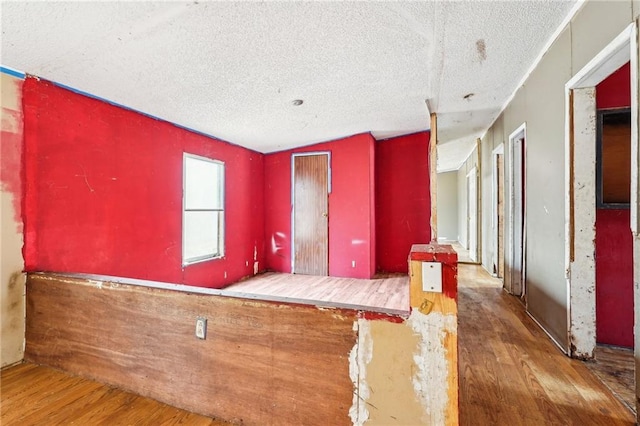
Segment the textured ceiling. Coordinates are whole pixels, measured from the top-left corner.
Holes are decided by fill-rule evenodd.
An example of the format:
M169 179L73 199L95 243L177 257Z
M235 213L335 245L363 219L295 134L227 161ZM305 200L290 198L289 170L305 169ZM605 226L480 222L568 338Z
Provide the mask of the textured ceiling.
M438 115L439 141L444 146L438 163L439 170L456 169L466 157L477 138L489 126L554 31L573 7L575 1L343 2L18 2L1 2L2 44L0 54L2 65L63 84L189 128L262 152L270 152L369 131L378 139L425 130L430 126L425 99ZM305 101L298 107L291 103L297 98Z

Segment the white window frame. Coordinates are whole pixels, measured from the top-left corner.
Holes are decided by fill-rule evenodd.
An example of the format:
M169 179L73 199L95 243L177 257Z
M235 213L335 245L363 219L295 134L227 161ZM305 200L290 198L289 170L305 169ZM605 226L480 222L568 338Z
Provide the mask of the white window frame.
M182 264L185 266L209 260L223 258L225 250L225 163L221 161L184 152L183 155L183 176L182 213ZM219 186L221 203L221 208L188 209L186 204L187 182L186 176L187 168L187 159L197 160L217 165L220 182ZM219 217L218 236L218 252L213 251L203 255L186 258L186 214L193 211L209 211L221 213Z

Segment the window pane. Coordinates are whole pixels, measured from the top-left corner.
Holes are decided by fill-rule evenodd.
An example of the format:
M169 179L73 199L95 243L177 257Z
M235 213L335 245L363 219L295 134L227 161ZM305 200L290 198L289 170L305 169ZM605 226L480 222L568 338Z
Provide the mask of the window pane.
M222 164L185 156L185 209L223 209L222 190L223 165Z
M602 118L602 151L601 156L602 198L603 203L630 204L631 160L631 115L630 111L604 114Z
M184 222L183 226L184 236L184 261L210 256L216 256L220 254L220 240L219 238L221 226L221 212L199 211L186 211L184 214Z

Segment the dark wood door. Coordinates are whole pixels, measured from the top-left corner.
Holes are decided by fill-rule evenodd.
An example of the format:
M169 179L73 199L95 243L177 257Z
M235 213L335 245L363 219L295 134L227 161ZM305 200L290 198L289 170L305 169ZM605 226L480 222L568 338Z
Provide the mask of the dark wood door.
M328 154L294 155L293 193L294 237L294 263L293 272L298 274L317 275L324 276L328 275L328 176L329 158Z

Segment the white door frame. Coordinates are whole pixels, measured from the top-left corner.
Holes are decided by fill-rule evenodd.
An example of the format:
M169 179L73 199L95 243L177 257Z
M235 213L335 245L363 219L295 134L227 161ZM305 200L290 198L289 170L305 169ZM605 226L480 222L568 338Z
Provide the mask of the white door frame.
M634 265L640 264L640 239L638 233L638 167L639 161L638 138L638 27L637 22L631 24L601 51L570 80L565 85L566 112L565 129L565 207L565 259L567 288L568 352L574 358L592 358L596 344L595 291L595 183L596 115L595 86L627 62L631 60L631 112L632 116L631 135L631 228L634 239ZM639 317L635 316L635 356L637 368L640 357L639 335L640 330ZM634 267L634 281L635 307L639 306L640 296L640 272Z
M478 262L478 214L479 216L478 207L478 176L477 169L475 166L466 174L467 182L467 214L468 218L467 223L467 241L469 248L469 256L472 262ZM471 182L473 182L473 188L475 189L472 194L470 190ZM473 206L473 216L472 213L472 204ZM475 226L471 227L473 223Z
M505 197L507 200L507 209L505 216L505 225L507 236L505 239L505 269L504 286L508 292L517 296L522 296L525 284L524 269L525 271L525 260L524 256L525 250L524 227L523 223L517 226L522 226L522 234L520 237L522 248L520 254L516 254L517 251L514 243L516 235L515 212L516 192L514 180L515 179L514 170L515 166L514 151L514 145L525 142L522 152L523 159L526 159L526 123L525 122L509 135L507 155L504 162L508 164L505 168L505 176L507 176L505 188ZM520 285L516 285L515 275L513 273L513 268L516 261L520 263ZM522 218L524 222L526 215L526 198L525 193L522 193ZM522 184L526 181L525 170L522 168L521 173Z
M492 211L491 224L493 232L492 234L493 242L493 246L492 263L496 269L494 276L498 276L499 266L499 254L498 250L499 244L499 223L498 198L499 176L497 171L498 161L498 156L502 154L504 159L504 143L502 143L492 151ZM503 162L503 177L504 175L504 160ZM503 192L505 182L503 180Z

